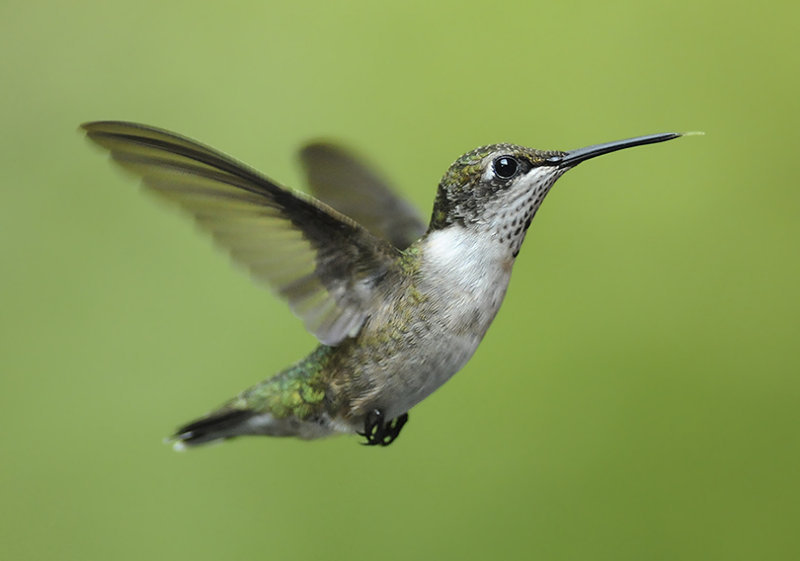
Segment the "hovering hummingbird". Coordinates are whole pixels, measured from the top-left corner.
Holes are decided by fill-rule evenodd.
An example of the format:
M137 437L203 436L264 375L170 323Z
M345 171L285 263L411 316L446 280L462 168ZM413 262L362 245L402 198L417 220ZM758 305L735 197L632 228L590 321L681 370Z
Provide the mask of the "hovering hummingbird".
M458 158L441 178L428 227L410 205L395 195L376 174L345 152L328 144L311 144L300 152L311 187L319 198L288 190L251 168L211 148L164 130L126 122L93 122L82 125L90 139L110 151L116 163L140 176L148 190L185 208L237 262L283 297L321 344L304 359L244 391L217 410L178 429L173 437L176 449L243 435L296 436L307 440L336 433L357 433L366 438L364 444L386 446L395 440L408 419L408 411L442 385L470 359L496 315L506 292L512 269L534 215L558 177L581 162L616 150L678 138L680 133L662 133L566 151L544 151L511 144L482 146Z

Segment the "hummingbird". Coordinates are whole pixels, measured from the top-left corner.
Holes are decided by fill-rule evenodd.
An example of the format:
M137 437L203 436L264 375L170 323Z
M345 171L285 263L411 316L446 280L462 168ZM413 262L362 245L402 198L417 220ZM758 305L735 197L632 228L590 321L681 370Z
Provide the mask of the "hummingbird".
M583 161L619 150L674 139L683 133L653 134L566 151L535 149L513 144L490 144L465 153L450 166L440 181L427 227L415 209L396 194L381 177L349 153L331 144L309 143L300 153L314 197L286 188L252 168L212 148L165 130L131 122L102 121L82 124L88 138L109 151L114 161L141 178L145 189L183 208L257 281L265 284L285 300L320 344L304 359L243 391L212 412L180 427L171 438L176 449L247 435L291 436L309 440L338 433L361 434L366 445L391 445L408 421L408 411L451 378L472 356L498 312L507 290L511 272L534 216L557 179Z

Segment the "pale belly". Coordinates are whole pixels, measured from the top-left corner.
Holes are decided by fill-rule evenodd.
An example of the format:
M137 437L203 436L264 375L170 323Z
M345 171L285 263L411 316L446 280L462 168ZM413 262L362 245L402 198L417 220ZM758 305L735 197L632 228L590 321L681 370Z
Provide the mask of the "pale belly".
M373 324L365 326L364 343L355 358L354 367L362 370L353 380L358 389L350 402L349 417L354 421L372 409L379 409L389 418L397 417L424 399L462 368L473 355L498 311L507 290L513 258L504 247L492 241L442 233L432 235L425 250L426 259L421 263L419 279L414 289L422 301L412 307L408 302L375 318ZM386 336L386 325L396 325L388 329L390 336Z

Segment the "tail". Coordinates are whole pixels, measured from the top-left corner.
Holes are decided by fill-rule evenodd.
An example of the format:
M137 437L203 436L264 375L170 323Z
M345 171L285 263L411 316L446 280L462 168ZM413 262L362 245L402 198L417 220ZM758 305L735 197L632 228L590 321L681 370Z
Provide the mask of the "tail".
M348 432L348 428L333 423L326 406L326 381L320 374L334 348L322 345L304 359L272 377L244 391L217 410L178 429L171 439L176 450L243 435L292 436L310 439L328 435L335 431Z
M265 413L247 409L234 409L223 407L223 408L183 426L169 439L173 444L173 448L177 451L215 441L221 441L244 435L289 436L304 439L314 439L330 435L334 432L350 432L332 424L327 414L315 415L302 419L292 415L279 418L270 413Z
M170 439L175 450L182 450L189 446L194 446L214 441L232 438L241 434L247 434L246 426L256 413L250 410L234 409L232 410L221 410L191 422L179 428Z

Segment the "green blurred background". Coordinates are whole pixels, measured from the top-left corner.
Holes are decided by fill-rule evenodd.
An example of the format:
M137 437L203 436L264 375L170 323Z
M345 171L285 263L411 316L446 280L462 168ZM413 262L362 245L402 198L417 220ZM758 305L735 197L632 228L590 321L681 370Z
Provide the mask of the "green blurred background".
M4 2L0 8L0 117L1 383L0 559L78 559L359 559L729 560L800 559L800 302L798 161L800 36L797 3L763 3L737 8L726 2L627 2L356 2L234 3ZM584 164L559 181L529 233L503 309L475 357L453 380L414 410L401 438L388 449L363 448L353 436L314 442L253 437L177 455L161 442L172 429L304 355L315 343L283 303L239 273L181 216L154 203L79 135L77 124L96 119L134 120L172 129L224 150L288 185L302 185L295 152L304 140L318 136L343 140L377 165L428 215L439 177L458 155L480 144L503 141L563 149L661 131L705 130L707 135L619 153Z

